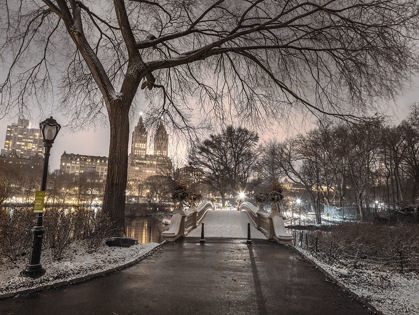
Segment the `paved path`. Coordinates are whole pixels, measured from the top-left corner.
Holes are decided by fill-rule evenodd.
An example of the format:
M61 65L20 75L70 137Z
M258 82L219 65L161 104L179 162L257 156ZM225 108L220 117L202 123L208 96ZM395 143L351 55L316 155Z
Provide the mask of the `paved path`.
M247 229L248 223L251 223L251 239L267 239L264 235L254 227L245 211L229 210L212 210L207 212L202 222L204 223L204 230L205 238L209 237L230 238L247 238ZM201 225L189 233L187 237L201 237Z
M199 239L188 239L184 241L164 245L161 250L134 266L117 273L88 282L64 288L42 292L7 300L0 301L0 314L5 315L27 314L36 315L76 315L91 314L95 315L156 314L160 315L195 314L235 314L249 315L262 314L278 314L340 315L367 314L362 305L347 296L334 285L326 280L325 276L297 254L293 249L259 240L248 246L241 240L208 239L205 245L199 245Z

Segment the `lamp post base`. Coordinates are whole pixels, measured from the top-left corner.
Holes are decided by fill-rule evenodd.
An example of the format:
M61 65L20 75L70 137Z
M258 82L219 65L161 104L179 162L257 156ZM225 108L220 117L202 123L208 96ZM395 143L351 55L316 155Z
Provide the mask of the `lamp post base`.
M24 269L21 273L22 276L33 278L38 278L44 275L46 271L43 269L41 264L38 264L34 265L28 265L25 270Z

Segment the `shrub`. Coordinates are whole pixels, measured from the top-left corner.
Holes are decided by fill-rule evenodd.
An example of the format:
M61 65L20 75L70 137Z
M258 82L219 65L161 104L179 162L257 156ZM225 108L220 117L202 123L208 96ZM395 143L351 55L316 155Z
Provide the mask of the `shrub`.
M5 257L11 261L15 261L20 257L27 255L30 251L33 237L32 229L35 224L36 216L33 211L33 207L25 206L24 207L2 208L0 211L0 256Z
M54 259L58 260L62 259L65 250L74 239L73 227L74 223L74 216L71 212L66 209L49 208L44 215L44 226L45 228L44 245L45 248L50 248Z

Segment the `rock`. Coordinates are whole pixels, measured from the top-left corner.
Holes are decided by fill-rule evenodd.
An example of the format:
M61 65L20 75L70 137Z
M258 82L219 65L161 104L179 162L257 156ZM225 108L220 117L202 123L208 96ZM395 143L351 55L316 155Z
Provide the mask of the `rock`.
M106 245L110 247L130 247L138 244L138 241L136 239L127 237L113 237L106 240Z

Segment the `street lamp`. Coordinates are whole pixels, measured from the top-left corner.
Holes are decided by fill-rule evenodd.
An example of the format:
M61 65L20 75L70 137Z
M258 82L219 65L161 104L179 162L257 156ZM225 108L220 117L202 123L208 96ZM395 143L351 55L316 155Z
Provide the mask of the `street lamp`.
M240 211L240 205L241 203L244 199L246 197L245 192L241 191L241 193L240 191L236 201L237 205L237 211Z
M30 260L29 264L21 274L28 277L37 278L45 274L45 269L42 268L40 261L43 235L45 230L43 226L43 213L42 208L38 215L36 224L32 230L34 236ZM48 170L49 156L52 145L61 127L52 116L39 124L42 133L44 145L44 160L42 181L41 188L41 192L45 192ZM43 199L42 204L43 206Z

